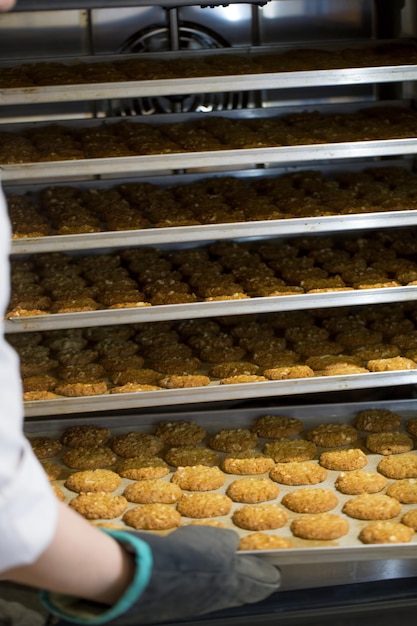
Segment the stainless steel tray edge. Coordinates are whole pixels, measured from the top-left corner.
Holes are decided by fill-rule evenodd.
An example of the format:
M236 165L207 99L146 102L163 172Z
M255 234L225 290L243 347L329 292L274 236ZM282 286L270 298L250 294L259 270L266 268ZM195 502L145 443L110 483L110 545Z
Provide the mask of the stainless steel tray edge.
M215 168L235 166L247 166L264 163L284 164L333 159L360 158L413 154L417 152L417 139L413 138L399 139L379 140L293 146L202 152L182 153L111 158L88 159L17 164L0 164L0 176L3 181L51 180L58 177L62 180L77 176L84 178L95 175L110 175L147 172L155 172L166 170L192 170L196 168Z
M153 228L142 230L102 232L84 234L62 235L52 235L45 237L17 238L12 241L12 254L30 254L57 251L88 250L135 245L157 245L227 239L235 239L245 237L268 237L275 235L282 237L295 234L337 232L351 230L413 226L417 224L417 210L412 210L392 211L352 215L257 221L165 228Z
M227 91L300 88L320 86L396 82L417 80L417 67L412 65L393 66L289 72L220 76L208 76L204 77L142 81L128 81L116 83L95 83L84 85L72 85L13 88L0 88L0 106L60 102L72 102L86 100L99 100L113 98L122 98L175 95L207 92L208 83L210 93Z
M297 379L229 385L212 384L206 387L151 391L72 398L62 398L24 402L25 418L51 415L60 415L100 411L125 410L136 408L147 408L161 406L184 405L205 402L214 402L284 396L310 393L343 391L357 389L377 388L398 385L417 384L417 370L395 371L339 376L325 376L314 378Z
M254 298L172 305L142 306L135 308L105 310L15 317L4 321L4 332L10 333L107 325L112 324L123 324L144 322L163 321L232 315L266 313L274 311L302 310L317 308L324 308L393 302L405 302L417 300L417 286L407 286L403 287L362 289L340 292L327 292L312 294L291 295L271 297L258 297Z

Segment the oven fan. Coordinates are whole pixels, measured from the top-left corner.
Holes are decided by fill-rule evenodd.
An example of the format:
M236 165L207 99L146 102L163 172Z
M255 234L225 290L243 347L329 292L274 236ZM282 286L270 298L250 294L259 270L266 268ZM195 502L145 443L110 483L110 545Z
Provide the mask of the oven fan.
M106 114L108 116L125 116L148 115L164 113L203 112L242 109L250 106L250 92L225 92L227 93L197 94L120 99L108 100ZM170 33L168 27L155 25L136 32L127 39L122 45L119 52L124 53L150 53L170 51ZM179 50L192 50L222 48L229 48L230 44L219 35L207 28L191 23L183 22L178 29Z

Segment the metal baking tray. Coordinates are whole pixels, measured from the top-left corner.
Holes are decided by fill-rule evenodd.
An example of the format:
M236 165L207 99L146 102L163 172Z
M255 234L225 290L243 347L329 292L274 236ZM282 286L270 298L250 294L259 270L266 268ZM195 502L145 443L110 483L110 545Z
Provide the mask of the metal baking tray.
M217 316L262 313L276 311L299 310L370 304L413 301L417 299L417 286L412 286L401 287L366 289L341 292L333 292L267 297L258 297L243 299L169 305L157 305L134 308L101 310L95 311L14 317L4 321L4 332L10 333L108 325L201 318Z
M84 178L103 175L123 175L129 173L155 173L159 171L192 170L204 168L215 169L234 166L247 166L252 167L256 164L266 164L285 165L301 163L313 163L318 161L353 158L382 157L415 154L417 150L417 138L413 138L335 143L294 146L184 153L88 159L12 164L0 164L0 177L5 182L50 180L57 179L63 180L76 177Z
M214 240L296 235L344 232L348 231L413 226L417 224L417 210L412 210L391 211L317 217L243 222L162 228L150 228L142 230L106 231L95 233L64 235L14 239L12 243L11 254L27 254L59 251L74 251L107 249L137 245L138 241L143 245L179 244ZM220 174L248 180L278 176L296 170L284 167L265 170L226 171ZM156 177L154 183L163 188L175 184L181 185L213 177L211 173L195 174ZM361 171L370 166L369 161L351 162L342 165L338 162L338 166L312 166L308 169L318 169L329 174L350 171ZM79 189L95 189L110 188L117 185L132 182L132 178L79 182L75 185ZM44 189L43 185L23 185L5 185L6 192L19 195L30 194L35 195ZM402 167L408 169L412 166L404 160L400 161L393 159L372 162L371 167ZM149 177L134 177L134 182L149 182ZM303 172L305 168L296 168Z
M293 539L295 547L290 549L257 551L257 555L268 559L280 568L283 576L282 589L306 588L417 575L417 532L408 544L392 544L364 545L356 538L360 528L367 523L349 518L351 531L339 540L330 542L311 542L293 538L288 527L269 532ZM411 417L417 417L417 400L405 400L339 404L326 404L291 406L275 405L264 408L234 409L203 411L159 413L86 417L82 416L51 420L36 420L25 423L25 431L28 436L57 436L66 428L77 423L102 425L111 428L113 435L134 430L152 432L159 421L175 421L192 420L204 426L210 434L224 428L248 428L260 415L275 414L297 417L302 420L307 428L323 423L350 423L357 412L368 409L383 408L399 413L405 420ZM339 472L329 470L328 479L316 487L331 488ZM367 470L373 470L381 456L370 454ZM351 497L337 492L340 504L331 512L338 513L346 500ZM280 485L279 501L285 492L295 488ZM402 505L401 517L407 510L415 508L415 505ZM251 533L233 526L241 536ZM229 518L219 517L221 521L230 526ZM229 475L226 482L233 480L237 476ZM232 511L242 505L234 503ZM67 491L67 495L76 495ZM295 515L289 512L290 518Z
M417 210L405 210L403 211L387 212L340 216L341 215L305 218L256 221L192 226L185 226L124 231L104 231L87 234L57 235L16 239L12 241L12 254L27 254L59 251L93 250L137 245L138 241L142 245L160 245L178 243L205 242L211 240L234 239L246 237L269 237L273 235L281 236L343 232L357 230L413 226L417 225Z
M417 370L396 371L346 375L342 376L324 376L309 378L224 385L213 383L205 387L201 387L114 394L107 393L99 396L30 401L24 403L25 418L105 411L122 410L163 406L184 405L199 403L219 402L257 398L300 395L311 393L344 391L356 389L383 388L399 385L417 384Z
M394 66L305 71L221 76L209 76L190 78L100 83L81 85L33 86L21 88L0 88L0 105L25 105L38 103L67 102L143 97L196 94L209 92L213 93L229 91L249 91L346 85L391 83L417 80L417 65L400 65Z
M417 137L409 137L401 139L388 139L274 147L209 151L201 152L184 152L168 154L152 154L135 156L21 163L22 164L0 164L0 177L3 182L25 183L37 181L50 181L58 178L62 181L79 178L83 180L96 176L108 176L119 177L131 174L170 173L180 170L193 171L212 170L236 167L254 167L260 164L266 164L286 166L344 159L374 158L381 157L414 155L417 151ZM235 119L267 119L300 111L299 107L285 106L279 108L251 109L225 112L220 116ZM201 119L201 113L190 114L168 114L149 117L131 118L128 123L150 124L156 126L167 123L180 123ZM396 101L366 102L342 104L336 108L339 113L352 113L369 108L373 109L384 106L410 107L409 100ZM119 122L121 118L107 118L104 122L100 119L73 120L62 124L69 128L90 128ZM4 124L4 131L19 132L25 128L48 126L51 122ZM334 105L304 105L303 112L335 113Z
M384 66L350 67L319 70L306 70L218 76L186 77L175 79L164 79L86 84L35 86L20 88L0 88L0 105L15 105L54 102L68 102L114 98L123 98L154 96L183 95L207 92L208 86L211 93L230 91L252 91L270 89L280 89L363 84L412 81L417 78L417 66L410 64L388 64ZM180 51L141 53L140 58L158 60L181 58L199 59L208 56L255 57L264 54L277 54L288 51L288 47L284 45L268 46L237 46L232 49ZM81 63L90 63L111 62L133 58L138 60L138 55L126 54L108 54L58 58L58 62L71 66ZM369 47L376 44L366 41L336 42L325 45L319 43L308 47L313 49L338 50L348 45L350 49ZM56 59L34 58L31 63L44 63ZM398 43L398 40L379 40L378 45ZM299 44L297 50L307 48L306 44ZM7 61L0 66L12 66L11 62ZM406 45L415 41L404 39Z

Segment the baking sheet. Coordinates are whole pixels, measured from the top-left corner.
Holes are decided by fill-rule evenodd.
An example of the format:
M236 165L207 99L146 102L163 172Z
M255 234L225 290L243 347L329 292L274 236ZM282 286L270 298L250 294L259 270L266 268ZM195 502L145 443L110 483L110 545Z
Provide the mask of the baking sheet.
M204 387L174 389L129 393L110 394L108 393L97 396L52 399L46 400L28 401L24 403L25 418L93 412L178 405L186 405L205 402L206 403L293 395L324 392L328 392L387 387L399 385L417 384L417 370L402 370L399 371L380 372L339 376L326 376L240 384L230 384L222 385L213 383Z
M403 418L403 431L407 419L417 416L417 399L391 402L385 401L359 403L286 406L279 405L265 408L235 409L212 411L181 411L177 413L153 413L133 415L122 414L114 416L77 416L70 419L38 420L26 423L25 431L28 436L58 436L66 427L78 423L108 426L114 435L134 430L153 433L155 426L159 421L193 421L204 426L210 435L222 428L249 428L258 416L270 414L285 415L299 418L303 421L306 430L321 423L351 423L357 412L373 408L385 408L400 414ZM261 551L262 555L281 566L303 566L305 573L310 572L309 566L316 567L321 563L329 564L329 571L346 583L346 577L356 579L361 569L361 576L376 576L372 562L389 560L390 564L374 563L380 574L386 575L387 571L395 567L397 572L403 567L408 572L417 568L417 532L408 544L363 545L357 538L360 529L369 522L357 520L343 516L350 521L350 532L339 540L314 542L298 539L292 536L288 524L283 528L267 532L291 539L295 547L290 549ZM325 482L311 486L291 487L279 484L280 492L275 502L279 504L284 493L295 489L310 488L332 488L339 472L328 470L328 477ZM234 527L228 515L215 518L244 536L251 532ZM382 455L368 454L369 462L364 470L373 471ZM344 502L352 497L336 492L339 502L333 513L340 514ZM226 485L216 492L223 493L230 482L243 476L226 475ZM399 521L403 514L417 505L403 505L401 515L391 521ZM362 447L365 433L360 433L359 443ZM67 498L77 495L64 489ZM302 584L303 574L299 572L298 586ZM288 511L290 521L298 514ZM320 570L322 583L326 578L325 572ZM243 504L233 503L232 511L239 507ZM260 448L268 440L260 439ZM396 481L388 479L388 485ZM56 483L62 488L62 480ZM130 503L129 508L139 506ZM192 521L184 517L184 523ZM171 474L164 480L170 480Z
M305 163L312 163L323 160L338 159L394 156L414 154L417 150L417 138L376 140L278 147L182 153L110 158L102 158L15 164L0 164L1 179L6 182L64 179L79 177L83 178L100 175L125 175L129 173L157 173L158 171L193 170L197 167L214 169L235 166L251 166L268 163L277 165Z
M210 93L233 91L319 87L325 86L413 81L417 79L417 65L400 65L396 66L323 70L220 76L207 76L194 78L166 79L159 79L143 81L107 82L82 85L33 86L21 88L0 88L0 105L25 105L38 103L71 102L86 100L167 96L172 95L206 93L209 85Z
M31 316L11 317L4 322L5 333L12 333L34 331L43 331L57 329L94 327L106 325L191 319L228 315L255 314L279 311L312 310L318 308L325 308L412 301L417 300L417 286L401 286L395 287L375 288L305 294L225 300L169 305L157 305L119 309L112 309L82 312L48 314Z

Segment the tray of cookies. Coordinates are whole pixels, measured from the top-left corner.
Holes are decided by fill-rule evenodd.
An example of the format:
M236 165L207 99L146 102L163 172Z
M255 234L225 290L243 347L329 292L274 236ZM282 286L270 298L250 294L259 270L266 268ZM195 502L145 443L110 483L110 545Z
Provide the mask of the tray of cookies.
M70 57L63 60L33 60L30 64L24 62L0 65L0 104L6 105L27 104L41 102L61 102L169 95L175 94L204 93L210 80L210 92L247 90L249 85L252 90L344 84L358 84L415 80L417 73L417 54L415 45L411 40L404 42L381 42L376 46L362 47L358 44L330 50L303 48L289 51L282 47L236 48L232 50L215 50L187 53L155 53L151 56L143 53L139 59L137 55L106 55L106 60L87 56L82 59Z
M233 316L140 324L90 327L86 329L70 329L8 335L8 339L19 354L26 417L161 406L193 404L254 398L415 384L417 375L415 305L411 303L376 305L312 311L287 311L250 316Z
M272 311L279 311L411 300L416 299L415 232L409 229L398 229L394 231L367 231L363 233L301 236L287 239L281 238L218 241L182 248L177 246L133 248L78 254L58 252L23 258L13 258L11 262L12 292L7 312L6 332L58 329L211 316Z
M312 163L325 160L403 155L415 154L416 148L416 133L417 113L403 102L392 106L364 106L358 111L358 105L341 107L337 113L323 105L320 111L308 106L300 114L289 107L278 114L275 109L251 109L249 114L244 111L206 119L198 114L192 114L185 120L182 116L157 117L150 122L127 120L85 121L51 124L14 124L5 127L0 136L0 170L4 182L64 179L75 177L83 179L97 175L119 175L180 170L195 170L197 164L199 168L229 168L233 166L252 166L262 163L289 165L304 162ZM363 126L367 127L367 136L364 141Z
M358 403L238 408L210 411L127 414L28 421L25 427L26 435L49 477L57 496L96 525L128 529L137 529L165 534L184 524L212 525L234 529L240 536L239 550L261 554L287 570L291 581L291 567L306 566L306 573L326 562L333 577L348 583L359 576L385 576L388 565L379 563L388 559L398 570L417 570L417 454L415 447L417 432L417 409L415 400ZM326 579L326 572L321 572L316 584ZM303 585L303 573L298 572L298 585Z

